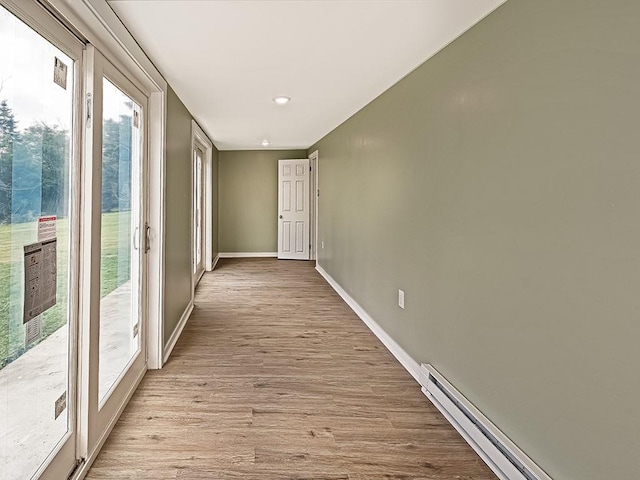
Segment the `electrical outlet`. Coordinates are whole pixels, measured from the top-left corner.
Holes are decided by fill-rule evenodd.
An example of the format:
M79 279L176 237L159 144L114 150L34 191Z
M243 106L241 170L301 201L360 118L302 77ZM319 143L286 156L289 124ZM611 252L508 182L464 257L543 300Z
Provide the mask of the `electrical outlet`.
M405 292L402 290L398 290L398 306L403 309L405 308Z

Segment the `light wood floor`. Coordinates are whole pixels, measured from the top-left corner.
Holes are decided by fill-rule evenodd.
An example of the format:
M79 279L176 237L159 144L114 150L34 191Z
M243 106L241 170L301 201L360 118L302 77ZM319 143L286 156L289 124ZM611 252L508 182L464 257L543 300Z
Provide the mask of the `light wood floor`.
M197 291L196 307L167 365L160 371L149 371L88 474L87 479L251 479L342 479L355 480L432 479L487 480L496 478L421 392L418 385L312 267L314 263L268 259L221 260L216 270L204 276Z

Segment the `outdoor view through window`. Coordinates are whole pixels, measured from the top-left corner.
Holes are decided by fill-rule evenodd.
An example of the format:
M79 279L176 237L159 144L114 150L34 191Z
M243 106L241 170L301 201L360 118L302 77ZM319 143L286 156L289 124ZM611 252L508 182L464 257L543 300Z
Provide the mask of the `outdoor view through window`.
M70 428L67 401L69 362L68 293L70 186L74 76L74 61L4 9L0 7L0 479L30 478Z
M74 380L78 347L73 340L78 330L74 319L78 306L71 304L69 293L79 288L71 273L78 268L79 240L76 226L79 213L78 191L73 189L80 181L75 149L81 143L73 113L78 111L76 75L79 64L7 10L0 6L0 479L7 480L31 478L72 432L75 407ZM141 152L141 108L105 78L102 129L103 142L101 160L102 192L100 279L101 306L99 392L103 400L140 346L137 323L139 255L132 241L135 232L139 243L139 175Z

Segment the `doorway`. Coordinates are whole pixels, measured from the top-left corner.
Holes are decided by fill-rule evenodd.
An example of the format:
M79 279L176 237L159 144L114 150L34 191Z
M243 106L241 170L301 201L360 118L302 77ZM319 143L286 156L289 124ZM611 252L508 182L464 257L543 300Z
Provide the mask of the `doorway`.
M194 290L205 271L211 271L213 267L212 251L213 245L213 237L216 233L212 215L213 201L212 195L213 189L212 183L213 179L212 162L213 144L197 123L192 120L192 251L193 281L192 292Z
M192 209L193 213L193 265L194 285L197 285L205 270L204 253L205 248L204 243L205 208L204 201L204 153L200 146L197 144L193 150L193 163L192 168L193 174L192 178L193 192L193 205Z

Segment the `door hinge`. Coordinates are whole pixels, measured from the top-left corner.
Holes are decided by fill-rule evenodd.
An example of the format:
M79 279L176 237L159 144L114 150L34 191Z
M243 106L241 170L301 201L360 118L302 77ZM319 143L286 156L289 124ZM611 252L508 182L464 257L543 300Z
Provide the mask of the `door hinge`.
M317 197L321 196L320 195L320 191L318 188L317 193Z
M310 165L309 171L311 172L312 171L312 167Z

